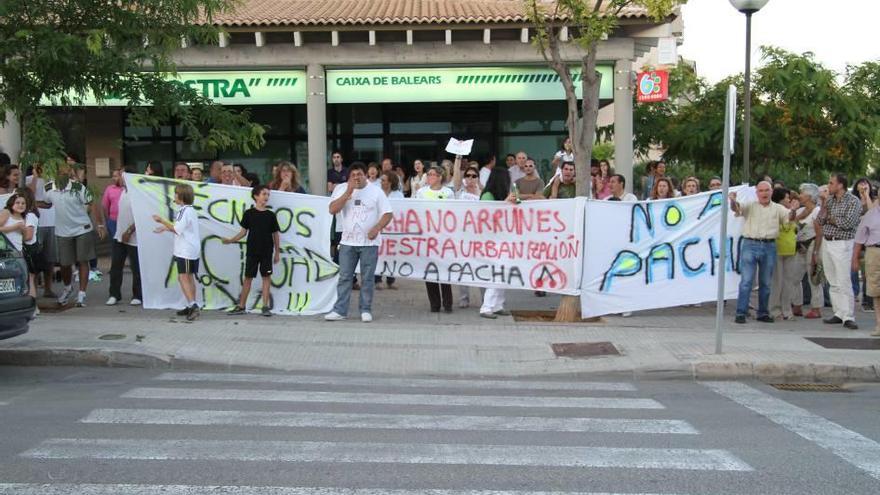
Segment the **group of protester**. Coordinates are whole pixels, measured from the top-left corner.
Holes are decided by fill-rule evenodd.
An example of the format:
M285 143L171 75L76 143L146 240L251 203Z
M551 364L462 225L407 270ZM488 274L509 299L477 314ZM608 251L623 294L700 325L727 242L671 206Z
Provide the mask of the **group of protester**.
M862 301L864 310L874 310L873 297L880 297L880 212L877 208L877 189L867 178L859 179L849 192L847 177L834 173L826 186L804 183L794 192L779 182L761 181L756 187L757 201L744 203L732 192L729 207L745 220L739 262L741 277L735 322L744 323L749 314L751 293L757 280L757 321L767 322L798 317L821 318L823 306L830 302L834 314L823 321L856 330L853 314L863 272ZM395 289L393 277L363 276L359 284L354 270L367 274L376 272L381 231L392 219L391 199L411 198L433 200L462 199L513 203L541 199L572 198L576 196L574 158L568 142L553 158L553 175L546 181L538 175L535 161L524 151L507 155L502 165L492 158L484 165L458 157L431 166L415 159L411 175L387 158L378 163L353 162L346 167L341 152L333 152L328 175L329 212L335 216L333 255L340 267L336 304L326 320L346 319L352 290L360 290L359 310L362 322L372 321L373 289ZM114 169L111 183L97 202L84 182L83 167L71 156L50 182L45 181L40 166L30 169L25 188L18 188L22 173L15 165L4 165L0 179L0 193L12 193L0 215L0 231L24 254L30 273L30 292L35 297L40 273L45 296L51 296L56 264L63 284L57 303L66 305L74 292L74 266L78 275L76 306L84 306L96 241L110 236L112 247L108 306L121 302L122 271L127 260L132 268L132 306L142 302L136 226L123 175L132 168ZM204 177L202 164L175 162L171 176L180 180L250 188L254 206L242 218L238 234L222 241L233 244L246 237L245 279L239 301L228 313L235 315L245 313L252 283L258 272L262 278L261 314L271 316L270 276L281 255L278 220L267 204L272 191L305 193L296 166L284 160L273 166L270 183L261 185L257 176L234 164L214 160ZM155 215L156 233L171 232L174 236L173 255L187 307L177 313L191 320L199 318L195 276L199 269L200 241L193 186L185 181L175 187L175 200L179 207L171 220ZM677 182L667 176L664 162L652 162L641 182L648 201L700 193L701 183L695 176ZM603 162L594 160L590 167L594 198L612 201L637 201L636 195L626 192L626 179ZM453 298L451 285L425 282L431 312L452 312ZM479 315L490 319L507 313L503 289L484 290ZM458 306L470 307L470 288L458 287ZM144 174L164 176L161 163L148 162ZM711 178L707 190L721 189L721 179ZM880 311L876 331L871 335L880 336Z
M736 193L730 193L730 208L737 215L744 217L743 238L739 261L741 275L735 321L744 324L749 314L751 296L757 276L758 294L756 317L758 321L771 323L779 319L789 320L801 316L808 319L821 319L823 307L830 305L834 313L822 321L828 325L841 325L850 330L858 329L854 316L860 291L863 311L873 311L880 295L880 212L878 208L877 189L867 178L858 179L850 191L848 178L842 174L832 174L827 185L801 184L797 191L788 190L783 183L764 180L756 185L757 200L746 203L739 200ZM876 326L872 336L880 336L880 312L875 312Z

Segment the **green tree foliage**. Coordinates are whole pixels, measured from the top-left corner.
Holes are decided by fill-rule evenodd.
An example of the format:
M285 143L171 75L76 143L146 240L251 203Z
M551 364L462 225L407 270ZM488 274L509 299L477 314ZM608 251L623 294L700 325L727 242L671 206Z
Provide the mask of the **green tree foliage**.
M659 22L672 14L675 8L687 0L524 0L526 13L536 30L533 42L549 65L559 76L566 95L567 109L567 126L574 150L578 170L588 170L587 164L592 151L597 133L597 123L601 77L596 71L597 49L600 42L612 35L618 25L618 14L628 8L643 8L652 19ZM582 102L577 98L569 60L563 54L564 47L558 37L562 28L570 28L574 43L581 49L581 74ZM588 174L581 173L577 175L577 195L585 196L589 194L590 182Z
M753 76L751 145L752 181L765 175L786 180L786 184L809 180L824 181L826 172L841 171L853 176L864 175L871 164L876 163L880 125L880 64L873 62L850 68L843 79L817 61L812 53L796 54L765 46L762 50L764 63ZM693 163L700 175L720 175L726 89L731 83L741 89L743 75L728 78L714 85L708 85L686 68L679 67L671 72L670 101L660 104L638 104L635 108L635 146L644 152L649 146L661 147L668 161ZM736 156L742 157L741 129L737 129ZM733 167L734 180L742 180L740 167ZM738 109L742 113L743 103L740 99Z
M264 144L264 128L250 122L248 112L235 112L214 104L191 88L168 80L177 71L172 56L184 40L199 43L217 43L219 31L210 24L214 15L232 9L238 0L143 0L120 2L96 0L3 0L0 4L0 117L9 110L21 120L24 130L24 162L41 162L52 170L63 155L64 143L41 105L70 106L80 104L85 96L92 95L100 101L111 96L128 100L132 125L156 127L171 120L179 122L185 129L188 139L204 149L240 149L247 153Z

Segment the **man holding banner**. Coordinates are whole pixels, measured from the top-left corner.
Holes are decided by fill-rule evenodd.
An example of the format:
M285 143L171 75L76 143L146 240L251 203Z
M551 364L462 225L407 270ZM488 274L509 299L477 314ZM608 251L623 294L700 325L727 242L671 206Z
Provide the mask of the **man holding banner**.
M779 204L771 202L772 188L770 182L762 181L756 187L757 201L746 204L738 203L736 191L729 194L731 210L737 215L745 218L742 233L743 238L740 259L741 280L739 286L735 322L739 324L745 323L748 313L750 297L756 273L758 274L759 286L757 320L766 323L771 323L775 321L769 314L769 297L777 252L776 240L779 235L780 225L793 221L799 204L790 210Z
M346 186L339 185L334 189L329 207L330 215L340 214L342 229L339 253L340 272L337 289L337 300L332 311L325 316L325 320L332 321L343 320L347 318L355 268L360 264L361 273L364 274L359 299L359 306L362 322L372 322L371 306L374 288L374 275L378 259L378 249L381 243L380 232L392 221L392 207L380 187L368 187L365 166L360 162L354 162L349 169L349 178Z

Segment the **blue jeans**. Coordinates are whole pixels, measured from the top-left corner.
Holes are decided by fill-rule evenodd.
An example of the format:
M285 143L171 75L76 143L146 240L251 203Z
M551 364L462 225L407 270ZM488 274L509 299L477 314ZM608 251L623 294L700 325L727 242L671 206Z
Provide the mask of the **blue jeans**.
M360 269L362 274L371 274L375 273L378 257L378 246L357 246L339 245L339 267L340 271L337 289L337 300L332 311L344 316L348 313L355 269L360 261ZM374 276L363 276L359 297L359 308L361 313L370 313L375 283Z
M750 297L756 273L758 273L759 287L759 300L757 316L769 316L768 305L772 279L776 258L776 242L760 242L748 239L743 239L740 261L741 280L739 287L736 316L747 316L748 312Z

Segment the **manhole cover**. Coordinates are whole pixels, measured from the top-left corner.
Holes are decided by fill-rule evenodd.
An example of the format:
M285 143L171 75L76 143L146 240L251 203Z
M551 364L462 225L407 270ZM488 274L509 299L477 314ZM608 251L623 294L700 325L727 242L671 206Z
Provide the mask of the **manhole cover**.
M101 340L122 340L126 338L126 335L120 334L105 334L98 337Z
M827 349L839 349L862 350L880 350L880 339L860 338L829 338L822 337L818 338L806 338L810 341Z
M786 391L809 392L848 392L850 391L836 384L813 384L805 383L807 384L791 383L782 383L778 384L769 384L777 389Z
M621 355L612 343L608 342L592 342L590 343L559 343L551 344L554 354L558 357L570 357L574 358L583 357L592 357L610 355Z

